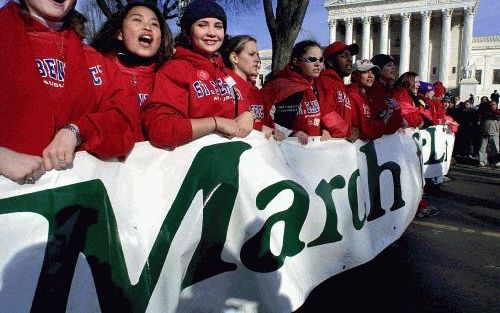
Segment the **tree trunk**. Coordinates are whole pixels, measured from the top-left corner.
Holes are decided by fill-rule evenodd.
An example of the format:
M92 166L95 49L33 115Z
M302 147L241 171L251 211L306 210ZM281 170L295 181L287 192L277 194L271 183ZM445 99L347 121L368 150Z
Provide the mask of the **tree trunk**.
M272 4L272 0L263 0L266 21L272 41L272 48L273 52L272 61L272 70L281 69L288 63L292 49L301 27L310 0L279 0L276 9L276 15L274 15Z

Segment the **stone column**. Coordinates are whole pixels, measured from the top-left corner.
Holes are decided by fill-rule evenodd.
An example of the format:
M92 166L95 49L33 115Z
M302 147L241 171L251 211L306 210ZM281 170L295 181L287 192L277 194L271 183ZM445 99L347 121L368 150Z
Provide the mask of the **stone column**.
M371 21L371 17L367 16L369 17L363 17L362 20L363 29L362 38L362 48L361 59L369 59L370 57L370 39Z
M350 44L352 44L353 38L353 18L347 18L344 20L345 24L346 31L345 36L345 43L349 45Z
M400 75L408 71L410 62L410 27L411 13L402 13L401 16L402 27L401 34L400 59L399 70Z
M330 44L336 41L337 22L337 20L335 19L329 19L328 23L329 27L329 42Z
M379 53L382 54L388 54L388 50L389 32L389 25L390 15L383 15L379 17L380 19L381 26L380 37L380 41Z
M476 14L475 7L469 7L464 10L463 32L462 45L461 66L462 68L466 67L470 68L472 44L474 15ZM472 73L472 79L475 73Z
M441 41L440 58L440 62L438 79L447 87L447 79L449 72L449 48L451 29L451 21L453 13L453 9L442 9L442 28Z
M421 25L420 48L419 71L420 79L424 81L429 81L429 37L431 16L432 12L430 11L420 11L421 19Z

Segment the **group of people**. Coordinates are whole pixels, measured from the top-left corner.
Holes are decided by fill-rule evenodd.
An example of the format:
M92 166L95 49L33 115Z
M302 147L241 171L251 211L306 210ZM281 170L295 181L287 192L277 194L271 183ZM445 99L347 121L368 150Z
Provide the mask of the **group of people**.
M4 62L0 98L0 174L22 184L36 182L46 171L67 169L72 166L75 151L86 151L102 159L117 158L124 160L137 141L149 140L153 146L172 149L208 134L218 134L229 138L246 136L253 130L262 131L267 138L274 137L277 141L292 136L305 146L313 135L324 140L335 138L372 140L408 127L416 128L447 123L455 132L457 124L446 112L443 85L420 82L418 73L408 72L396 78L396 63L390 55L378 54L370 60L360 59L353 64L353 56L359 52L358 45L335 42L323 50L317 42L309 40L299 42L293 47L289 63L268 77L262 89L258 89L255 84L261 62L256 39L248 35L227 36L227 15L220 5L210 0L194 0L186 7L180 20L181 31L174 39L158 8L143 1L131 2L107 21L88 46L81 43L81 20L75 10L76 0L21 0L20 4L12 2L0 9L0 57ZM351 75L351 83L347 86L343 79Z
M500 119L500 111L498 108L499 93L495 90L490 97L482 96L479 104L474 106L474 95L465 101L460 102L455 99L450 99L447 113L460 123L461 126L457 134L453 154L455 161L459 163L470 164L476 164L482 167L487 165L498 168L500 167L500 152L499 141Z

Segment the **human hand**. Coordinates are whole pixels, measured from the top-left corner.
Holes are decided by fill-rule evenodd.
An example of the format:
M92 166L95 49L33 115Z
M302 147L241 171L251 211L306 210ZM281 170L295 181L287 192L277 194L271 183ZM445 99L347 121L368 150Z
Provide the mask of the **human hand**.
M284 132L280 130L275 128L273 131L273 138L278 141L283 141L285 138L286 137Z
M359 139L360 135L359 133L359 129L354 127L352 127L351 130L351 134L348 138L348 139L350 142L354 142Z
M308 141L308 135L302 131L298 131L294 133L293 136L298 138L299 143L303 145L307 145Z
M239 127L236 121L232 119L229 119L221 117L215 117L216 123L216 128L215 130L225 137L230 138L230 139L237 136L239 132Z
M242 138L248 136L248 134L252 131L253 127L254 121L252 113L245 111L236 117L235 120L237 124L239 129L238 133L236 137Z
M331 137L330 133L326 130L322 130L322 134L320 138L320 141L326 141L331 139L334 137Z
M46 171L54 169L59 170L63 170L72 167L73 160L74 156L74 152L76 147L77 141L75 134L71 131L67 129L61 129L55 136L51 143L44 149L43 154L43 160Z
M266 139L270 139L270 138L273 134L273 129L265 125L263 125L261 131L263 133L264 133Z
M392 111L388 111L388 113L384 116L383 121L386 126L388 122L391 117L392 117L393 111L391 110Z
M43 159L40 157L16 152L6 148L0 147L0 174L14 181L19 184L34 183L46 172L43 164Z

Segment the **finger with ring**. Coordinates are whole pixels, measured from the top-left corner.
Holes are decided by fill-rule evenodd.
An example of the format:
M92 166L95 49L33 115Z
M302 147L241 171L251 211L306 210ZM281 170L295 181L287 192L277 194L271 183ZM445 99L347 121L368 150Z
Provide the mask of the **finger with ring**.
M35 180L33 176L29 176L25 178L26 183L27 183L31 184L35 182Z
M65 163L66 163L64 156L62 158L61 156L57 156L57 159L58 163L64 164Z

